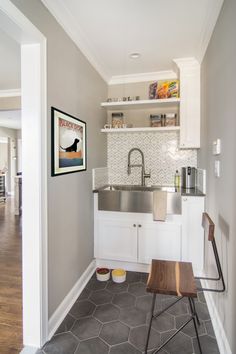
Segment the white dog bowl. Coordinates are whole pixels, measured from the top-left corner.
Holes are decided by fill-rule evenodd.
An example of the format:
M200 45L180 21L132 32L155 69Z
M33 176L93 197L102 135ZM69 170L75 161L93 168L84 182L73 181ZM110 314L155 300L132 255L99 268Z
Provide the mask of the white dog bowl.
M96 274L97 280L102 281L108 281L110 278L110 270L107 268L97 268L96 270Z
M112 272L112 278L115 283L121 283L125 281L126 279L126 271L122 269L114 269Z

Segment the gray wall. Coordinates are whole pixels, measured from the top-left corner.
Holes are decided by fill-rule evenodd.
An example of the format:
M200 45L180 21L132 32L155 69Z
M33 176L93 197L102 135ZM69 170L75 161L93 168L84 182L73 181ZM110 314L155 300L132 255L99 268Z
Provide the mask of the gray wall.
M17 89L21 87L20 78L20 65L21 67L20 58L20 45L14 40L7 35L2 31L0 31L0 56L1 60L0 71L0 90L13 89Z
M47 38L47 68L48 76L47 85L48 93L47 97L48 101L48 185L49 255L49 317L50 317L87 267L93 258L93 203L91 173L92 167L104 166L106 162L106 148L104 135L99 133L100 128L105 124L106 114L100 107L100 103L107 98L107 85L89 63L39 0L11 0ZM50 162L51 146L50 133L51 129L50 120L50 109L51 105L78 117L87 122L87 142L88 162L87 171L83 172L54 177L50 177Z
M207 169L207 196L206 209L212 217L216 224L216 237L220 256L223 266L223 270L226 280L227 292L222 295L215 295L214 300L229 342L231 347L232 353L236 353L236 339L235 335L236 321L236 308L235 304L236 296L236 278L235 274L236 264L236 259L235 255L236 247L236 185L235 181L236 175L236 160L235 156L236 146L236 102L235 89L236 67L235 63L236 53L236 27L235 23L236 13L236 4L235 0L225 0L222 10L205 56L202 67L202 136L201 148L199 152L199 166ZM221 178L214 178L214 162L216 158L212 154L212 142L217 138L221 138L222 144L222 152L219 158L221 165ZM206 271L211 274L215 268L212 254L210 251L208 243L206 241Z

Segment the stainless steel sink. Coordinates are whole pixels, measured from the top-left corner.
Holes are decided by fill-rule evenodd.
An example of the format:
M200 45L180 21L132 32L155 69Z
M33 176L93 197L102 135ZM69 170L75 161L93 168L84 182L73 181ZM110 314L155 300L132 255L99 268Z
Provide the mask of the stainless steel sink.
M98 191L98 208L99 210L127 212L149 213L153 213L153 191L158 190L167 191L167 214L181 214L181 193L173 187L159 186L153 186L149 187L136 185L111 185Z

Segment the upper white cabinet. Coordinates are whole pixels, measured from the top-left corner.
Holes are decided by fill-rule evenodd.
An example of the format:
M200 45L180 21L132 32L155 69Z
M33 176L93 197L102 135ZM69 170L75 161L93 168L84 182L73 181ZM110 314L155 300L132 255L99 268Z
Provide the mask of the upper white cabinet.
M178 59L174 60L179 70L180 86L180 95L181 99L180 104L180 148L200 148L200 65L193 57L188 59Z

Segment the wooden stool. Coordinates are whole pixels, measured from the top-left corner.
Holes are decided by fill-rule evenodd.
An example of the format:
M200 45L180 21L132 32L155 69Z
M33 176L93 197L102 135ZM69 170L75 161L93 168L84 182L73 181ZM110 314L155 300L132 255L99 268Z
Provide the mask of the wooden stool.
M191 314L188 320L162 345L155 351L151 354L157 353L178 333L191 321L193 320L200 353L202 353L196 321L199 325L200 323L196 312L194 300L197 296L197 291L191 263L185 262L179 262L159 260L152 260L151 270L147 284L147 291L153 294L153 298L151 310L151 315L145 349L145 354L147 354L149 340L153 317L156 318L172 306L185 297L188 297ZM163 310L155 314L154 313L156 298L156 294L161 294L178 296L177 300Z

